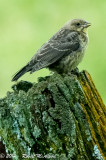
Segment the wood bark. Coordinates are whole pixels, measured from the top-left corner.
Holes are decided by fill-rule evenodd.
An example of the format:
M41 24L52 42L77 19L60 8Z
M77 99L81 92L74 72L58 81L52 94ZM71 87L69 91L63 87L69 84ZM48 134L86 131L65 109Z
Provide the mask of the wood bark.
M86 70L81 72L74 72L69 75L64 74L62 75L55 73L53 75L43 78L39 78L39 82L33 84L29 82L21 81L13 86L13 92L8 92L6 97L0 100L0 133L1 139L5 146L6 150L6 155L4 152L0 150L0 156L2 152L4 153L4 159L9 158L8 156L14 160L29 159L34 159L65 160L105 160L106 156L106 109L100 96L94 84L90 75Z

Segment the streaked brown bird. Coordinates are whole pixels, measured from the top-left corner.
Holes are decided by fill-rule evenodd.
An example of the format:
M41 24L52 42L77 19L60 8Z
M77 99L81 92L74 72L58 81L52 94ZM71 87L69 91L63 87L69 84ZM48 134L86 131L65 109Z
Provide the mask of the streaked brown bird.
M54 36L49 39L49 41L44 44L37 52L27 64L20 70L16 73L12 80L12 81L16 81L17 80L23 75L27 72L33 73L34 72L46 67L48 67L50 70L55 71L59 73L67 73L75 69L77 66L81 61L83 57L88 44L88 36L87 29L91 24L88 22L84 20L80 19L73 19L65 24Z

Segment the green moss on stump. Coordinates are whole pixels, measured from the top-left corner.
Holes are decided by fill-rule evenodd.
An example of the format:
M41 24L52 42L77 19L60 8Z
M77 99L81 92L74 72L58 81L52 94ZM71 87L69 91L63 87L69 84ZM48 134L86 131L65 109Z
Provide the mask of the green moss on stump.
M96 136L96 131L93 127L94 121L89 114L89 107L88 98L90 99L90 95L87 99L86 93L84 87L84 80L86 83L85 74L87 77L87 72L82 72L76 75L60 75L55 73L54 75L43 78L39 78L39 83L33 83L21 81L17 84L12 87L14 91L12 92L8 92L6 98L0 100L0 134L5 145L8 153L16 154L16 158L12 159L22 159L23 154L30 155L34 155L33 159L40 159L36 157L42 156L51 159L60 160L69 160L73 159L78 160L94 160L98 159L103 160L104 154L104 148L102 144L101 148L101 142L99 144L99 137L104 145L103 135L98 132L98 139ZM98 125L94 126L98 128ZM95 146L97 147L95 152ZM103 107L101 110L105 109Z

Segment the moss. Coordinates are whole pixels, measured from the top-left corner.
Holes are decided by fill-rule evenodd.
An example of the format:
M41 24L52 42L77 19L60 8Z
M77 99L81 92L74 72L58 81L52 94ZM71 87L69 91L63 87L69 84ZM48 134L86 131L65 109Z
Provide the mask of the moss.
M76 75L60 75L56 73L50 76L44 78L40 77L38 83L32 83L21 81L12 87L14 91L12 92L8 92L6 97L4 99L0 99L0 134L4 142L9 153L13 153L17 155L17 159L22 159L22 155L26 153L26 159L28 159L28 155L32 155L33 159L46 158L49 156L49 159L53 159L52 156L55 156L55 160L63 159L66 160L72 159L81 160L85 159L89 160L93 158L95 160L97 156L94 156L94 146L97 145L101 155L104 155L104 148L100 146L104 143L104 119L101 120L99 111L102 110L104 115L104 109L99 107L102 101L98 97L96 90L96 96L94 96L95 92L91 92L91 85L94 90L90 77L86 78L85 74L87 73L83 72ZM92 96L94 100L92 104ZM98 127L97 122L100 126L100 128ZM90 82L88 84L88 78ZM96 118L94 117L97 113ZM99 131L101 127L101 132ZM94 105L96 102L96 106Z
M79 78L82 88L83 89L86 102L86 105L82 105L83 109L85 112L87 116L87 118L91 128L92 136L96 143L101 153L106 156L105 149L106 145L105 147L105 141L106 137L104 133L106 133L106 127L105 123L106 119L105 112L106 114L106 108L93 82L91 77L88 73L87 71L83 72L82 72L80 77Z

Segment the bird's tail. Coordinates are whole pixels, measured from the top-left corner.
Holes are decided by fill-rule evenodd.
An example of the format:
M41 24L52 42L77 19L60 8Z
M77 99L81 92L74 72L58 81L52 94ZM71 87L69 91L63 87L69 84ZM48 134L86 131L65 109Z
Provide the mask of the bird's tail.
M28 72L28 65L25 66L20 70L16 73L12 79L12 81L16 81L23 75L27 72Z

